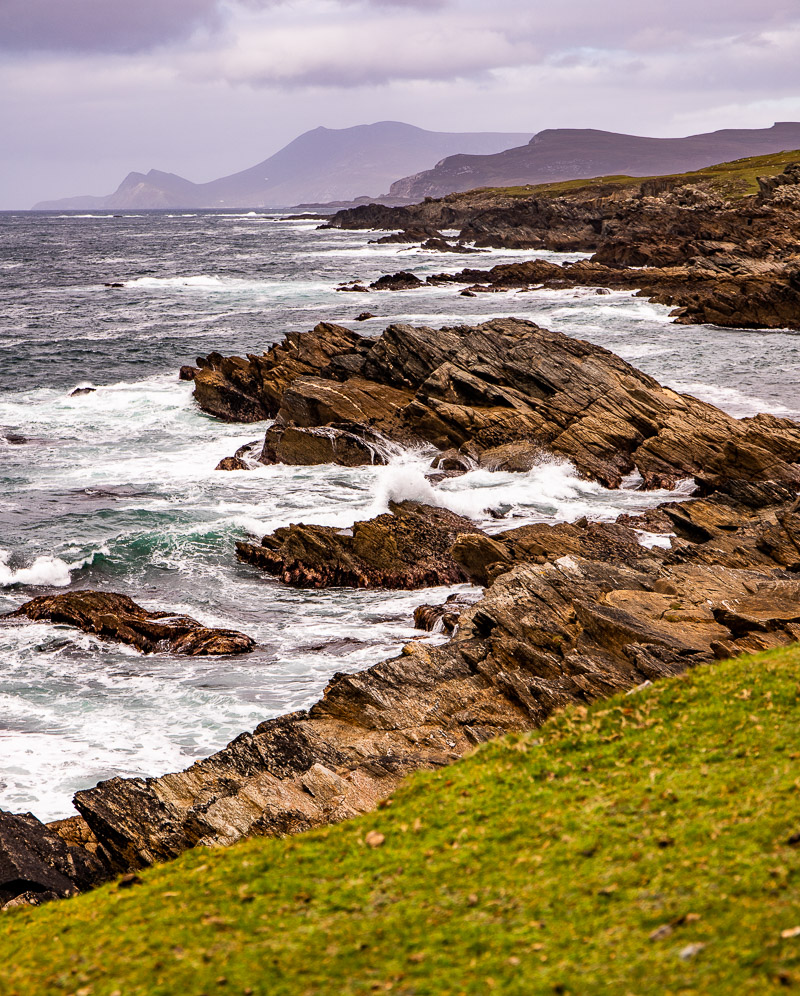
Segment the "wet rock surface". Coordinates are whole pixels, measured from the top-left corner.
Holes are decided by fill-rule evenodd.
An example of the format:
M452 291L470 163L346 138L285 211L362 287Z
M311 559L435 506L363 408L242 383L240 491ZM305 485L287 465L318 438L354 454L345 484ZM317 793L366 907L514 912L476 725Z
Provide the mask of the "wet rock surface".
M237 558L277 577L285 583L302 587L337 587L408 589L459 583L466 580L466 574L450 555L450 549L457 536L475 529L474 523L447 510L410 501L390 504L390 512L370 520L357 522L348 530L312 525L290 525L264 537L260 544L238 542L236 546Z
M425 604L416 608L414 612L414 623L417 628L428 632L452 634L456 627L461 613L478 601L478 596L468 593L458 592L448 596L444 603L436 604Z
M36 621L44 620L77 627L101 638L129 644L145 653L166 652L190 655L225 655L247 653L255 647L255 640L237 631L205 627L192 617L165 612L149 612L125 595L89 590L81 590L34 598L1 619L10 620L24 617Z

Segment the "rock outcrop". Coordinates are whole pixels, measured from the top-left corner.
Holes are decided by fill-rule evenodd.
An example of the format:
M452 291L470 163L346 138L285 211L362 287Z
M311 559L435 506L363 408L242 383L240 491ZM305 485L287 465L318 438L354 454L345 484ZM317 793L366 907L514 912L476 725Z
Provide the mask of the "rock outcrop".
M350 530L314 525L290 525L264 537L259 545L240 541L236 545L237 558L262 569L288 584L304 587L337 587L405 589L461 583L467 575L449 554L458 535L475 532L474 523L445 509L410 501L390 504L390 512L369 520L356 522Z
M319 372L336 356L352 352L361 338L346 328L322 322L310 334L289 333L282 342L261 356L249 355L246 359L238 356L225 357L214 351L206 357L199 357L193 375L195 399L203 410L229 421L254 422L274 417L278 412L283 393L295 379Z
M357 674L334 674L321 700L309 709L266 722L187 770L154 778L113 778L75 796L79 816L44 827L29 816L0 819L0 898L21 903L69 893L118 872L131 872L199 844L225 845L251 834L283 835L340 820L375 807L410 770L448 764L476 744L506 732L535 728L557 707L571 702L584 703L718 658L785 645L800 638L800 517L797 484L735 480L720 486L713 494L660 508L616 522L526 526L490 537L457 524L451 555L464 575L488 587L477 602L456 607L455 635L446 646L407 645L400 656ZM442 511L397 506L394 523L363 523L379 554L400 536L399 520ZM314 543L320 533L285 530L286 551L295 535ZM671 542L646 548L639 540L652 532ZM321 561L330 561L333 538Z
M70 846L53 827L47 827L30 813L15 815L0 810L0 909L39 904L49 900L73 895L98 883L108 877L108 869L92 851L82 846Z
M144 653L167 652L193 656L204 655L225 655L247 653L255 647L255 640L234 630L208 628L191 617L167 612L150 612L122 594L89 590L81 590L34 598L3 618L8 620L25 617L34 621L44 620L77 627L101 638L132 645Z
M647 487L671 487L682 478L697 478L708 490L730 479L800 482L800 427L794 422L765 415L738 420L693 397L669 390L603 348L515 319L498 319L475 327L419 328L403 324L390 325L377 340L347 334L348 353L330 353L342 345L338 329L332 326L333 346L327 350L322 325L313 331L314 354L323 365L311 375L285 379L283 365L273 361L272 351L249 364L246 377L255 398L271 397L278 407L275 427L268 432L261 461L369 463L381 461L376 434L399 443L426 442L440 449L447 468L460 469L480 465L497 469L525 470L548 454L569 459L581 473L614 488L626 475L638 470ZM526 266L516 265L499 276L520 281Z

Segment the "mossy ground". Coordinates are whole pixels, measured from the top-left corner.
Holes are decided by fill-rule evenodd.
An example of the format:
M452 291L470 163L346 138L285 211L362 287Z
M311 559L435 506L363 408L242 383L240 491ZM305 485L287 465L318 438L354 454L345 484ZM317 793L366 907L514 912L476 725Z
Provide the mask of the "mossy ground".
M447 770L411 777L384 808L360 819L287 840L251 840L228 850L197 849L175 862L141 873L142 883L122 889L117 883L76 899L0 916L0 994L104 996L235 994L466 994L764 994L800 984L800 895L800 848L791 842L800 829L800 647L695 670L690 674L591 707L567 709L533 734L492 743ZM385 836L382 846L368 846L370 831Z
M697 171L669 175L662 178L689 184L700 184L707 185L726 199L735 200L756 194L758 190L758 177L774 176L784 171L787 165L800 161L800 151L786 151L778 153L741 159L708 167ZM510 187L484 188L478 191L452 195L446 200L456 200L461 197L469 197L479 193L518 199L547 196L555 197L579 192L586 194L597 188L615 189L638 186L646 180L659 179L663 177L633 177L622 175L596 177L590 180L580 179L545 184Z

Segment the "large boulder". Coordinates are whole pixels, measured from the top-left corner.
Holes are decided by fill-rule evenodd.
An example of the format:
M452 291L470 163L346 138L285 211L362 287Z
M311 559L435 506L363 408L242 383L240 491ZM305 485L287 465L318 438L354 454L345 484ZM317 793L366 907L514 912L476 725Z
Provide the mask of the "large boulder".
M290 525L264 537L259 545L240 541L235 547L240 560L258 567L291 585L319 588L337 586L372 588L409 589L458 583L466 580L466 572L453 560L449 551L458 535L475 530L474 523L445 509L410 501L391 504L389 512L367 521L356 522L351 529L311 525Z
M80 590L34 598L2 618L9 619L23 617L74 626L105 639L129 644L146 653L167 652L189 655L230 655L250 652L256 645L253 639L237 631L205 627L192 617L160 611L150 612L125 595L89 590Z

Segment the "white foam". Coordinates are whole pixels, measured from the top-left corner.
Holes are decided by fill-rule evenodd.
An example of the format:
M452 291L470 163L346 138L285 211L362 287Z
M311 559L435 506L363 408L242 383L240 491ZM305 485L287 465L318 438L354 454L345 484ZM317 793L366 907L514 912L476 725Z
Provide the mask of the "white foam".
M750 395L734 387L711 384L698 381L685 382L681 381L673 381L670 386L681 393L686 393L708 402L737 417L749 416L764 412L787 417L796 416L800 410L791 408L778 402L770 401Z
M30 566L14 569L7 565L11 554L5 550L0 550L0 587L9 587L17 585L47 586L62 587L69 585L71 581L70 566L59 558L48 555L38 556Z
M657 548L669 550L671 547L671 540L675 535L674 533L666 534L659 534L650 532L643 530L636 530L639 544L649 549Z
M287 297L292 298L309 294L334 293L334 287L330 282L314 281L256 280L215 275L197 274L184 276L166 277L140 277L122 281L125 288L133 290L148 290L157 292L237 295L244 294L254 294L270 297Z

